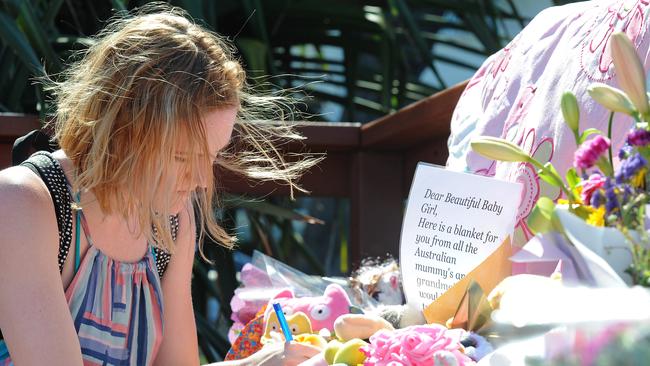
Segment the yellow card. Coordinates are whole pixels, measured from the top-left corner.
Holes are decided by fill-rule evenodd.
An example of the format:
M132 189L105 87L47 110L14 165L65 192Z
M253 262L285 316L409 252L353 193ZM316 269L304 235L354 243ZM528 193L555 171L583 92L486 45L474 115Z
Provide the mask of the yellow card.
M468 288L469 282L473 280L479 284L486 295L500 282L506 277L511 274L511 264L508 258L511 256L511 246L509 238L506 238L496 251L495 251L478 266L452 287L445 292L423 310L425 318L428 323L436 323L443 324L455 314L459 306L460 302Z

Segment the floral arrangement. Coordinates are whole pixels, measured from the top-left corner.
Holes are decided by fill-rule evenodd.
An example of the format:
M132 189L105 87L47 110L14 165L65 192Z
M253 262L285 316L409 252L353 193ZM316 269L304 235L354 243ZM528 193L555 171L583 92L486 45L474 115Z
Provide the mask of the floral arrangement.
M447 365L452 366L473 365L474 361L463 352L463 348L460 342L465 332L461 329L448 329L444 326L436 324L411 326L393 331L379 331L370 337L370 342L367 346L361 347L360 351L366 355L365 365L369 366L396 365L410 365L414 366L427 365Z
M541 179L561 189L564 197L556 203L545 197L540 198L534 210L529 217L529 225L534 232L541 233L558 229L553 213L557 206L562 206L591 225L617 228L631 244L632 264L627 270L635 284L650 286L650 251L646 220L650 195L649 175L650 147L650 107L646 90L646 81L644 69L633 45L624 33L614 33L610 39L610 47L621 90L601 83L593 83L588 90L589 95L598 103L610 110L608 134L593 128L579 131L579 109L575 95L570 92L564 94L561 101L561 108L565 121L573 134L578 148L574 156L573 167L564 174L564 180L551 163L542 164L526 153L518 146L506 140L492 137L480 137L473 140L471 144L473 150L488 158L509 162L526 162L535 166ZM617 162L612 150L611 133L614 113L623 113L632 117L635 122L628 134L624 146L616 153Z

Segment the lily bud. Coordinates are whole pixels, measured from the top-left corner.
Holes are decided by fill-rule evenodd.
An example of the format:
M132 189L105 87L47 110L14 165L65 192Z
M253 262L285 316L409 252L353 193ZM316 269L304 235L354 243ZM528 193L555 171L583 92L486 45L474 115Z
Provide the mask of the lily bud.
M610 39L610 45L611 53L620 86L627 95L642 116L647 116L650 111L650 107L646 93L646 86L645 71L634 46L625 33L618 32L613 34Z
M579 109L576 97L572 92L567 91L562 95L561 102L561 108L563 116L569 128L573 131L574 135L578 135L579 123Z
M626 94L622 91L618 89L602 83L592 83L587 90L589 94L595 101L611 111L623 113L634 116L637 112L634 106Z
M481 136L473 139L470 143L472 150L487 158L499 161L514 162L527 162L533 159L518 146L506 140L499 138L487 136Z

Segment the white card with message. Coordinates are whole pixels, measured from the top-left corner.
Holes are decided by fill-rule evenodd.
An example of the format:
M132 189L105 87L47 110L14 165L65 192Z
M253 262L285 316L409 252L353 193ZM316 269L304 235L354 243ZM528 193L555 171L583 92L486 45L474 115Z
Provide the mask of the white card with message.
M513 231L522 188L519 183L508 182L489 177L450 171L438 166L419 162L416 170L410 192L403 222L400 243L400 261L404 290L408 302L417 303L422 309L432 302L490 256Z

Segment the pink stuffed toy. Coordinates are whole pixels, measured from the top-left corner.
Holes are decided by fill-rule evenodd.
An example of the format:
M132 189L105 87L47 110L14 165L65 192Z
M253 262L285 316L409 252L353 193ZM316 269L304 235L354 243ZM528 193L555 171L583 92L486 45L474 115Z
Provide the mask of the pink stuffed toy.
M334 321L341 315L350 313L350 309L351 303L349 297L341 286L336 284L331 284L326 287L323 295L318 297L306 297L296 298L291 290L287 289L281 291L270 300L265 313L264 319L266 323L273 308L272 304L278 302L282 306L283 312L287 315L291 315L298 312L303 312L310 320L313 331L317 333L324 328L333 333L334 329Z

